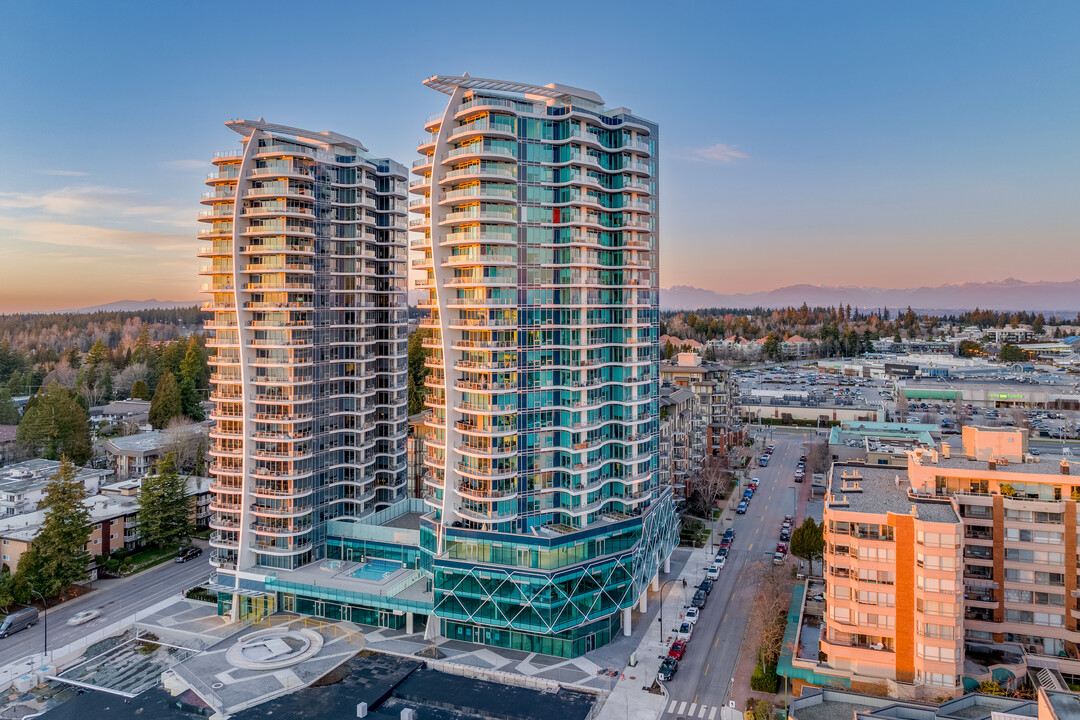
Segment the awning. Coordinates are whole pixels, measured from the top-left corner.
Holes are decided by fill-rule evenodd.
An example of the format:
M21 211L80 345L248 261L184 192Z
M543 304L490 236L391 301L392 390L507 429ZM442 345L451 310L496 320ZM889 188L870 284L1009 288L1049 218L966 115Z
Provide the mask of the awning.
M973 678L966 676L962 677L962 684L964 692L968 693L977 691L980 683Z
M239 588L219 584L208 581L200 586L215 593L240 595L253 598L266 597L272 596L276 593Z

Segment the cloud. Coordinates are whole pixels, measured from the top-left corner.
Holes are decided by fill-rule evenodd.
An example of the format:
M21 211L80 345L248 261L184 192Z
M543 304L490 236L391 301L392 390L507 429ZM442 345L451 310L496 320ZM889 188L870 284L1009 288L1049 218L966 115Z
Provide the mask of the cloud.
M80 171L56 169L57 170L37 170L38 174L54 176L75 177L84 177L89 175L89 173Z
M160 163L162 167L175 170L190 170L207 168L209 164L206 160L178 159Z
M39 193L0 192L0 208L21 211L37 211L64 217L85 216L96 221L107 220L110 215L119 218L143 218L155 223L160 223L183 227L191 227L195 213L189 209L142 203L142 193L129 189L104 186L88 185L84 186L69 186L56 190Z
M717 162L727 164L748 158L747 154L737 149L737 146L724 144L723 143L693 150L691 158L701 161Z
M40 217L14 218L0 216L0 230L5 235L3 244L13 240L24 243L31 243L110 252L121 251L129 255L154 255L160 252L182 256L186 254L194 255L195 237L177 234L133 231L54 221Z

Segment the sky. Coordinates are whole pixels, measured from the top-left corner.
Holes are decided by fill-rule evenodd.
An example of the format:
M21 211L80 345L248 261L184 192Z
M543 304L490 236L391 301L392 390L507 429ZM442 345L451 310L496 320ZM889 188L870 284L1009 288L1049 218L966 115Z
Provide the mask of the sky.
M1064 281L1078 278L1080 211L1080 2L856 1L631 2L558 5L401 2L277 3L67 1L0 2L0 269L0 312L76 308L118 300L200 300L195 217L213 152L238 147L238 136L222 123L239 117L357 136L373 153L412 163L425 117L443 109L447 97L420 84L433 74L460 74L541 84L556 82L597 91L611 107L624 106L660 124L660 286L689 285L730 293L759 291L799 283L904 287L1005 279Z

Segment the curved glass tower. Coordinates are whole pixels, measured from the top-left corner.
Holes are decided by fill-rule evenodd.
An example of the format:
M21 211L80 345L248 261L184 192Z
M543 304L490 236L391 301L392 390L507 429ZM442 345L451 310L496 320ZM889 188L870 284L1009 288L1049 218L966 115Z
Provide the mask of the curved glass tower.
M241 149L216 154L200 219L209 225L199 235L213 243L199 252L212 262L200 271L211 279L207 286L211 356L215 428L212 432L212 561L221 577L240 584L239 575L262 568L293 569L324 556L326 522L337 517L364 515L405 497L406 375L405 168L392 160L371 158L359 141L334 133L308 131L259 121L227 122L241 137Z
M445 111L428 119L412 173L410 210L424 215L409 226L424 236L411 244L424 255L412 263L426 274L417 284L429 293L419 304L431 313L423 323L429 356L425 499L432 511L424 525L425 548L432 554L436 614L450 637L571 656L609 640L625 609L632 605L674 544L676 529L669 491L657 481L658 378L657 193L659 127L622 109L608 110L596 93L554 84L541 86L466 77L430 77L424 84L450 96ZM515 591L492 593L490 582L502 583L524 571L510 586Z

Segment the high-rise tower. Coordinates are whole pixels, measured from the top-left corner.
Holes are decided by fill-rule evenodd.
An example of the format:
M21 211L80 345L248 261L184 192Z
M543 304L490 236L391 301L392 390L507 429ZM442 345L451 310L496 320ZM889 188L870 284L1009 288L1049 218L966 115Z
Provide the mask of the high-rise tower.
M576 655L609 640L675 543L677 525L669 491L657 479L658 364L657 205L658 126L621 108L610 111L596 93L555 84L540 86L467 77L430 77L424 84L450 96L445 111L428 119L413 171L411 211L424 214L409 227L425 236L411 245L424 254L412 264L426 274L418 285L430 292L419 304L432 312L421 325L429 334L426 500L433 511L422 528L425 549L432 554L434 609L449 637L562 655Z
M212 401L213 510L212 563L219 568L218 577L240 584L236 573L261 568L292 569L325 556L325 523L337 517L360 517L405 497L406 375L405 168L392 160L371 158L359 141L336 133L308 131L259 121L227 122L241 137L241 149L216 154L200 219L210 225L199 234L213 243L198 253L212 261L200 273L210 276L207 329L211 331Z

